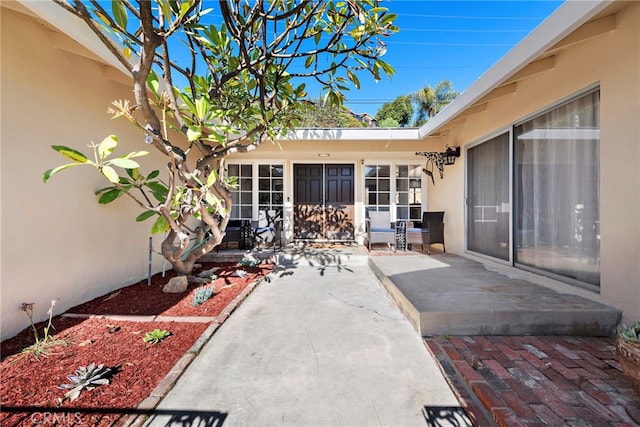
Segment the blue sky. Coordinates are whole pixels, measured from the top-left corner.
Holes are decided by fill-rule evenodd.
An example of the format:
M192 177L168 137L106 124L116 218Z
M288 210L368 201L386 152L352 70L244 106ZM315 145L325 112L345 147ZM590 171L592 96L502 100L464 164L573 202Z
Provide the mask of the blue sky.
M391 0L386 6L393 12L399 14L396 23L401 31L387 40L388 51L384 58L397 71L392 79L384 78L376 84L372 78L361 75L361 89L348 92L346 105L355 112L368 112L374 116L384 102L390 102L398 96L412 93L427 85L434 86L443 79L452 81L454 89L463 91L564 2L553 0L523 1L518 0L492 1L480 1ZM309 88L310 96L315 97L313 89Z

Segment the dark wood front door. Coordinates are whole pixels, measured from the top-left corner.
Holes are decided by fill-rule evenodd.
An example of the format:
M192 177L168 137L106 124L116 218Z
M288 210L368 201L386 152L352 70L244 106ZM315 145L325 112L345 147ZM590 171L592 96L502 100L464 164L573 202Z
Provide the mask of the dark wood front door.
M294 169L294 238L298 239L327 240L353 240L354 236L353 214L354 204L354 166L349 164L295 164Z

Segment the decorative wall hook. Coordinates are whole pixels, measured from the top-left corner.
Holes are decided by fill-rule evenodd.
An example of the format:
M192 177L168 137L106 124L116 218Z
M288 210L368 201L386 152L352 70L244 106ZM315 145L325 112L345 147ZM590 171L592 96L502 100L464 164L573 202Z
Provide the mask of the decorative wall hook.
M451 165L455 164L455 159L460 156L460 147L451 147L447 146L445 152L417 152L414 154L426 157L427 159L427 164L423 171L426 174L431 177L433 185L435 185L433 174L433 166L437 167L440 175L440 178L443 179L444 173L444 165ZM428 169L430 165L432 169Z

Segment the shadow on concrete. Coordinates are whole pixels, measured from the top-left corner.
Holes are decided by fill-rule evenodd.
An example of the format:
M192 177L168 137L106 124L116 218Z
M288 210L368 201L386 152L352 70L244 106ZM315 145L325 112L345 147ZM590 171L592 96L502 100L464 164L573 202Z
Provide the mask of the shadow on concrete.
M311 267L316 269L320 276L324 276L328 270L333 269L339 272L353 273L354 271L350 266L356 264L365 264L368 256L365 250L361 247L353 245L341 244L323 244L300 242L302 243L290 244L274 254L275 266L269 276L274 277L281 277L294 274L296 268L303 265Z
M466 427L471 427L472 425L463 408L459 407L429 406L424 406L422 410L423 415L428 426L433 427L443 426Z
M102 417L119 416L119 420L113 420L113 424L124 421L128 418L139 417L141 422L144 418L156 416L170 417L166 422L165 426L204 427L222 427L229 413L214 411L141 409L133 408L101 408L67 407L25 406L2 406L2 412L16 415L19 419L14 421L19 421L19 425L31 423L38 425L89 425L86 421L86 416L92 416L90 425L97 425Z

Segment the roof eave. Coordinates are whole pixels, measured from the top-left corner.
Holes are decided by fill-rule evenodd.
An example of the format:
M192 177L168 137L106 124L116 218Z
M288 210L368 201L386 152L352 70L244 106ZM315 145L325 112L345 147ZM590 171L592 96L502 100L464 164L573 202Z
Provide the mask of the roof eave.
M106 64L118 70L127 76L131 77L127 70L104 45L101 41L82 20L52 1L18 0L23 6L62 32L93 53L98 57Z
M614 2L616 0L594 0L586 1L568 0L553 13L463 92L435 116L419 129L418 138L423 139L436 132L453 119L524 67Z

